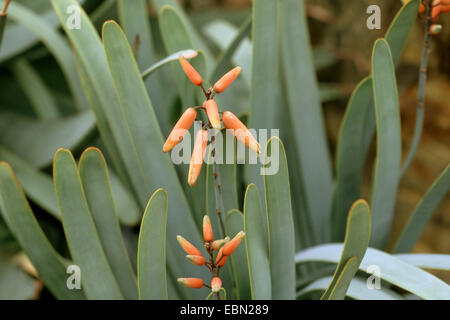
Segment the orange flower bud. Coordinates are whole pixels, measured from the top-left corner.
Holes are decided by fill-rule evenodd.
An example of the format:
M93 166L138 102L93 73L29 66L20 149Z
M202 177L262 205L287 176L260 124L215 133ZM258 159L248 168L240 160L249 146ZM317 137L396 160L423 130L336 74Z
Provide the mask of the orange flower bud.
M192 65L180 54L179 57L179 61L183 70L187 76L193 84L198 86L202 84L203 80L202 78Z
M202 288L203 286L203 280L199 278L178 278L177 281L187 287L192 288Z
M205 107L208 118L211 123L212 127L216 129L220 129L221 128L219 112L218 111L218 107L215 101L211 99L206 101L205 102L203 106Z
M235 250L238 247L245 235L246 234L242 231L240 231L235 237L222 248L223 250L223 254L226 256L230 256Z
M186 258L192 263L198 266L200 266L204 265L206 260L205 259L203 256L189 255L187 255Z
M228 236L223 239L215 240L212 244L213 251L214 250L218 250L224 245L230 241L230 238Z
M222 117L223 124L225 128L229 129L232 134L242 143L250 149L257 153L259 156L260 152L260 147L258 143L248 129L234 114L229 111L225 111Z
M200 173L207 144L207 135L208 135L206 130L200 130L197 134L195 141L194 147L192 153L189 170L188 177L188 184L193 187Z
M450 12L450 0L447 2L449 3L444 5L444 3L441 7L441 14L444 14Z
M222 287L222 280L218 277L214 277L211 282L211 288L212 292L216 293L220 291Z
M202 256L201 252L193 245L188 241L184 238L182 236L178 235L177 237L177 241L178 241L180 245L183 249L188 255L198 256Z
M226 90L226 89L237 77L240 73L242 68L240 67L235 67L230 71L223 76L214 84L213 88L216 93L220 93Z
M433 21L437 21L439 18L439 16L441 12L441 6L442 5L438 4L434 6L433 6L431 14Z
M209 242L213 240L213 232L210 220L208 215L205 215L203 219L203 234L204 240L205 242Z
M421 3L419 9L419 13L421 14L425 12L426 10L425 6Z
M225 263L227 259L227 256L224 256L223 253L223 246L219 251L216 258L216 262L215 263L220 267L222 267Z
M185 111L175 125L173 129L169 135L163 147L163 152L168 152L176 145L180 142L186 133L195 121L197 115L197 111L193 108L190 107Z

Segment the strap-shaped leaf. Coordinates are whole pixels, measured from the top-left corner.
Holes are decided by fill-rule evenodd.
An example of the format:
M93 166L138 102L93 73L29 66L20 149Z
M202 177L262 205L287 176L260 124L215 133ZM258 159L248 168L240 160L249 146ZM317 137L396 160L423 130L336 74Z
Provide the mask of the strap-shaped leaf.
M227 66L233 61L242 67L242 77L245 79L250 79L250 70L247 65L242 65L242 60L240 57L244 55L247 49L243 46L251 46L249 41L244 41L251 33L253 17L249 16L238 30L236 30L236 34L227 47L225 47L222 53L219 57L210 76L211 81L215 81L228 71ZM217 45L222 45L224 40L218 37L218 33L213 34L214 28L213 22L205 27L205 32L210 35L211 40L216 40Z
M112 192L115 202L119 219L122 224L130 226L134 226L138 224L141 220L142 214L131 192L121 181L114 171L109 170L109 174Z
M204 53L206 65L205 70L207 69L210 70L214 61L209 48L203 40L199 33L190 21L187 15L176 0L152 0L152 2L156 8L159 13L164 6L168 6L172 7L180 18L185 27L190 38L192 38L193 46L195 48L202 51Z
M253 15L252 28L252 35L251 39L252 43L251 71L249 123L251 128L258 129L268 129L277 128L275 120L279 102L277 102L279 86L278 68L279 54L279 29L278 31L280 17L279 10L281 1L265 0L261 0L253 2L252 17ZM249 182L254 183L261 191L264 187L263 180L260 172L260 165L252 165L248 167Z
M268 140L265 152L264 178L265 194L269 240L269 256L272 284L272 299L295 299L295 264L293 263L295 252L295 241L290 192L289 176L286 156L282 142L278 137L273 137ZM272 166L278 165L278 171L274 173Z
M371 274L374 272L374 267L378 267L380 272L381 279L399 287L425 299L437 300L450 298L450 286L441 280L429 273L407 263L385 252L372 248L368 248L366 253L358 269ZM295 259L296 263L301 263L317 261L319 262L338 263L343 246L343 244L326 244L307 249L297 253Z
M60 215L52 180L50 176L40 171L30 164L5 148L0 145L0 161L8 162L13 169L24 191L31 200L46 210L57 219L60 220Z
M85 196L75 162L71 153L65 149L59 149L55 155L54 164L54 183L64 229L69 248L75 263L80 267L82 285L88 299L122 299L123 297L106 258L93 218L87 204Z
M300 169L295 179L299 179L304 191L305 208L311 220L314 237L319 242L325 241L329 236L329 231L323 228L328 225L333 190L333 186L331 166L325 131L325 126L321 106L307 26L304 1L292 0L288 0L280 2L281 10L280 28L283 72L285 77L286 95L294 139L296 156L296 164Z
M162 37L168 54L191 48L195 48L185 25L181 17L173 7L169 6L163 6L159 12L159 24ZM173 66L176 81L179 93L184 107L195 105L195 98L196 92L200 90L193 84L190 81L183 71L180 65L178 64ZM195 58L189 61L205 80L206 68L205 62L203 54L200 54Z
M362 170L375 130L375 115L373 103L373 95L370 78L365 77L355 89L349 101L341 127L337 146L336 169L337 176L333 215L333 229L335 241L342 241L344 236L346 216L349 209L352 203L361 196L360 182L362 179ZM405 42L417 16L418 8L420 0L411 0L401 8L393 20L386 34L386 40L390 46L394 65L397 65L399 59L404 47Z
M158 189L152 196L149 201L145 210L140 229L138 251L138 275L139 299L168 299L166 275L166 230L168 207L168 199L167 192L163 189Z
M145 79L151 75L154 72L158 70L162 67L172 62L178 62L179 60L179 55L183 55L185 57L194 56L198 54L197 51L190 49L186 49L188 50L183 50L176 52L157 62L152 65L143 71L142 74L143 79Z
M139 36L139 46L137 47L136 58L140 70L143 70L157 61L154 47L151 27L147 12L148 0L137 0L133 1L119 0L117 3L120 23L127 37L129 44L133 45ZM155 112L158 118L162 131L168 135L168 117L167 107L170 102L171 96L166 94L163 79L164 73L160 73L146 80L146 86L155 108Z
M434 182L420 202L414 210L396 243L394 249L394 253L410 252L417 241L429 220L433 212L448 192L450 188L450 165L448 165L438 178Z
M116 22L107 22L104 26L103 31L104 45L110 70L118 95L120 105L123 112L122 121L127 125L134 148L133 152L138 160L141 167L144 180L150 190L155 190L160 187L164 188L170 196L169 212L167 229L168 239L168 256L169 266L177 276L181 276L181 266L185 264L184 270L194 276L201 271L193 265L185 261L183 252L176 240L176 235L182 235L194 243L201 243L199 232L189 208L187 200L183 192L168 154L162 153L163 138L150 100L130 47L124 34ZM188 290L184 288L187 292L200 296L199 290ZM135 185L136 189L141 186Z
M42 167L49 165L56 150L61 147L73 148L79 145L95 127L95 119L92 111L83 111L75 115L63 118L46 120L37 120L17 114L9 113L2 113L0 116L0 143L15 153L35 166Z
M373 48L372 67L373 87L377 132L377 154L372 185L371 205L373 226L372 239L372 245L378 248L382 248L386 246L392 222L396 197L401 158L401 145L400 118L397 86L396 81L394 67L390 50L389 45L385 40L377 40Z
M360 173L364 164L364 157L354 154L355 150L361 150L362 146L362 136L365 129L363 119L372 100L372 81L371 77L366 77L358 86L354 91L349 101L343 121L340 129L337 148L336 165L336 186L334 198L334 205L332 219L332 225L333 239L336 241L342 241L345 233L346 217L349 209L353 203L360 195L362 182Z
M88 16L75 0L52 0L52 4L61 22L63 27L76 51L85 74L87 78L84 85L90 85L89 93L91 106L96 116L99 126L103 127L100 131L105 139L108 150L114 160L117 157L124 159L122 163L126 168L127 175L132 183L134 190L142 207L147 200L151 192L144 178L140 161L136 154L136 147L133 143L129 129L126 122L123 118L123 112L119 104L106 59L103 47L97 32ZM67 9L70 6L78 6L80 11L80 24L83 28L79 30L70 28L65 23L68 18ZM119 166L118 173L123 171ZM113 165L118 166L118 161ZM117 149L114 148L113 145L117 145Z
M84 299L84 295L82 290L69 290L66 284L67 279L69 276L66 272L66 266L64 260L53 248L39 225L11 168L7 163L2 162L0 165L0 210L6 222L24 251L30 259L46 286L55 297L59 299Z
M395 254L394 256L410 264L421 268L439 270L450 271L450 254Z
M356 277L351 282L346 294L346 296L354 299L363 300L400 300L404 299L403 297L394 291L387 288L378 289L376 290L368 288L367 283L367 279ZM311 292L316 291L325 291L328 287L332 280L332 276L322 278L312 283L297 293L297 298L300 298L305 295Z
M57 19L52 18L47 20L43 19L31 10L19 3L13 1L8 10L8 17L25 27L38 38L42 41L52 54L61 68L67 81L77 107L81 110L86 108L86 100L80 81L77 76L75 65L73 52L65 39L56 31L54 27L57 23ZM13 43L17 40L15 39L7 43Z
M121 232L115 205L112 194L109 177L107 170L106 163L99 149L93 148L88 148L83 153L80 159L79 166L79 172L87 203L89 207L99 237L104 251L118 284L125 298L130 299L137 299L138 295L136 279L130 263Z
M76 55L76 60L77 69L83 88L85 91L89 104L95 115L97 127L102 138L102 141L105 145L111 157L112 162L122 182L132 185L126 170L126 166L123 160L120 156L119 148L114 140L113 133L105 114L98 94L95 89L89 76L78 55ZM129 188L134 191L132 187Z
M40 119L48 119L57 118L59 115L59 111L54 98L46 84L30 63L24 59L19 59L13 63L12 68L13 73L16 80L28 98L35 112Z
M350 283L358 270L358 263L356 257L350 257L344 265L341 272L338 276L334 286L331 290L327 290L324 295L328 292L326 299L331 300L343 300L349 287ZM324 299L324 297L321 298Z
M369 206L365 200L357 200L352 206L348 215L346 233L344 243L344 248L342 252L341 258L333 276L333 280L328 288L322 297L322 299L331 299L331 295L337 286L343 273L347 272L346 279L348 280L349 275L353 269L355 273L350 278L347 284L347 288L351 279L357 271L367 249L370 241L371 229L371 216ZM348 265L349 262L354 257L356 261ZM348 270L344 271L347 265L348 269ZM343 298L341 293L340 297Z
M235 291L234 298L238 300L248 300L251 298L251 294L247 259L245 245L241 244L233 253L230 257L231 261L232 269L236 286ZM243 218L243 214L238 210L234 209L229 211L226 216L226 222L227 230L230 236L234 235L243 230L244 230Z
M247 187L244 200L244 220L245 242L247 255L249 276L251 291L251 298L258 300L270 300L272 295L270 269L266 234L264 218L261 205L261 201L258 189L255 185L251 184Z

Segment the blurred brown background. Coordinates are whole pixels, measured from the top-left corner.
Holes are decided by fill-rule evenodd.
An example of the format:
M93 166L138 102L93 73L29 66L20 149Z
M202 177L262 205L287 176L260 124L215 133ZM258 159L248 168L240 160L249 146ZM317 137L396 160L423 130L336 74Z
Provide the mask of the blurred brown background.
M307 6L311 38L314 47L322 47L333 53L337 60L336 64L319 72L319 80L325 82L338 83L344 95L343 99L324 104L331 151L334 155L339 127L350 93L360 80L368 74L370 69L370 58L373 44L376 39L383 36L393 18L401 6L401 0L309 0ZM416 157L400 185L392 238L396 237L414 208L428 188L449 162L450 156L450 13L440 17L439 23L443 24L443 32L433 38L430 58L426 96L425 124L422 137ZM422 52L424 19L420 16L412 30L397 71L402 123L402 133L403 155L407 153L414 129L416 92L417 88L418 68ZM447 196L435 213L415 248L415 252L450 253L450 196ZM222 12L228 10L234 12L251 9L252 0L186 0L181 2L188 9L200 14L202 10L214 7ZM382 26L381 30L370 30L366 29L367 7L375 3L381 7ZM371 164L366 168L365 183L365 197L368 198L371 175ZM450 281L449 273L440 275ZM374 145L369 158L374 158Z

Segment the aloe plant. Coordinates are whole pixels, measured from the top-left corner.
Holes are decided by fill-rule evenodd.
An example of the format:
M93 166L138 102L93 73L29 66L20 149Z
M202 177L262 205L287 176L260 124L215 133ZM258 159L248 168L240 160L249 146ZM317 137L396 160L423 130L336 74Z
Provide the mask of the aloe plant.
M395 68L419 8L420 0L412 0L401 7L384 38L375 42L371 59L371 73L353 90L339 134L334 177L321 108L321 86L316 82L314 56L309 40L304 0L254 0L251 16L245 18L240 29L222 27L232 35L227 45L219 44L220 54L214 55L208 39L200 34L186 12L173 0L151 0L157 12L157 26L144 13L148 1L106 1L97 6L72 0L51 0L52 8L38 12L13 0L7 14L14 24L6 25L0 56L0 61L10 68L14 86L24 91L25 97L14 95L17 105L28 105L32 112L12 110L5 99L0 118L0 272L16 280L15 285L24 288L14 296L4 295L11 283L0 283L0 298L29 298L33 279L19 270L11 271L12 252L24 251L45 287L55 299L188 299L223 298L234 299L407 299L411 295L425 299L450 299L450 286L424 269L450 270L450 254L410 254L428 220L450 188L449 166L435 181L416 208L395 243L393 252L386 252L398 184L402 175L399 105ZM189 60L209 87L230 67L241 63L242 77L223 95L214 96L218 106L226 105L248 128L280 129L280 137L274 136L262 144L262 165L241 164L235 156L232 164L205 163L193 188L188 181L188 164L175 165L163 150L164 139L186 108L202 104L203 91L190 83L177 61L181 55ZM240 243L219 269L219 261L211 260L210 271L220 270L220 279L185 259L185 249L176 241L179 235L187 239L205 258L215 254L210 237L202 238L203 216L209 216L214 239L239 236ZM361 178L369 147L375 132L377 137L376 158L370 200L361 199ZM35 64L42 57L52 56L56 62L60 87L49 87ZM69 5L79 9L81 30L67 26ZM72 265L81 270L81 288L70 287ZM118 21L104 21L105 12L117 9ZM278 171L270 174L268 158L278 163ZM191 288L178 284L177 278L200 278L203 282L181 280ZM190 260L205 266L205 261L188 254ZM379 290L371 290L372 280L381 283ZM215 35L214 24L209 24L208 36ZM214 154L206 152L206 159L214 159ZM100 33L95 26L104 23ZM31 47L39 41L44 47ZM61 25L64 35L56 30Z

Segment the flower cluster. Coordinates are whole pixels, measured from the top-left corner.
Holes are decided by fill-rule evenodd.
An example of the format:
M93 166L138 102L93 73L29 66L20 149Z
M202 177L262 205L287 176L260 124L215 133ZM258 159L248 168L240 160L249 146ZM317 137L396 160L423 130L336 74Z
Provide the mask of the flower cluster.
M168 152L179 143L197 118L197 110L199 109L206 113L209 122L203 125L196 135L189 168L188 179L188 185L194 186L200 173L208 141L208 136L207 129L213 128L221 131L221 120L226 129L239 141L259 155L261 147L245 125L230 111L220 112L218 108L217 103L213 100L215 95L223 92L237 77L241 71L241 67L236 67L227 73L215 83L213 87L206 90L203 85L203 79L191 64L180 54L179 59L182 69L193 84L201 87L206 98L202 106L192 107L187 108L177 122L168 137L163 147L163 152Z
M433 35L436 35L440 33L442 29L442 25L436 23L439 19L440 15L450 12L450 0L422 0L419 9L419 13L422 14L426 13L426 6L428 3L431 4L431 18L433 22L430 26L429 32ZM403 3L407 3L411 0L403 0Z
M210 285L205 284L201 278L178 278L178 282L190 288L199 288L206 287L210 288L212 293L216 293L220 299L219 293L222 288L222 281L219 276L220 274L220 270L225 264L228 257L237 249L245 235L244 231L241 231L235 235L232 240L228 236L223 239L214 240L212 226L208 215L205 215L203 219L203 231L204 245L209 257L209 261L206 260L198 249L183 237L178 234L177 239L180 245L187 254L186 257L188 261L198 266L206 266L213 276ZM214 259L215 252L217 253Z

